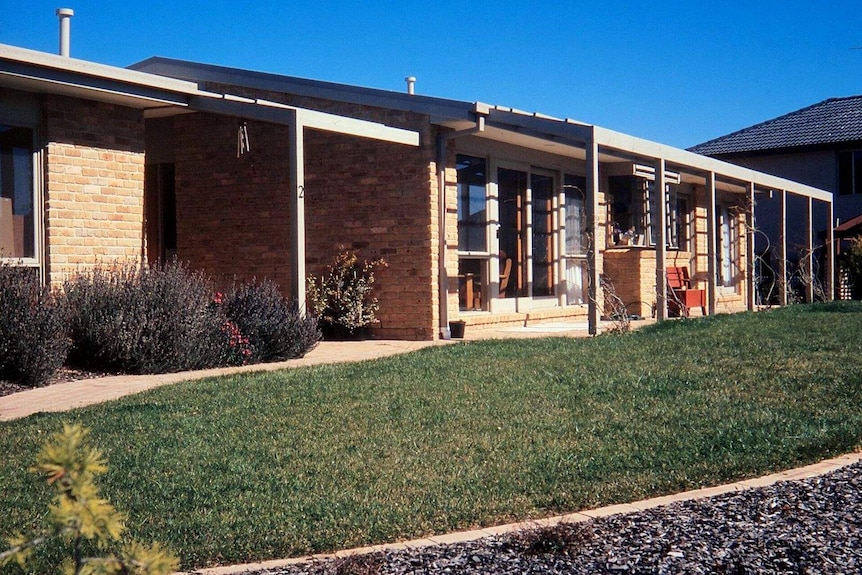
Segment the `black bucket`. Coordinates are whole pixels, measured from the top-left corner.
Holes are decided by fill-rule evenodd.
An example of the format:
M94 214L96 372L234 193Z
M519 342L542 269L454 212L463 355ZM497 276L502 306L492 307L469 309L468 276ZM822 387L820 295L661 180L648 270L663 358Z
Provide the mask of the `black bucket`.
M462 339L464 338L466 322L462 321L453 321L449 322L450 334L453 339Z

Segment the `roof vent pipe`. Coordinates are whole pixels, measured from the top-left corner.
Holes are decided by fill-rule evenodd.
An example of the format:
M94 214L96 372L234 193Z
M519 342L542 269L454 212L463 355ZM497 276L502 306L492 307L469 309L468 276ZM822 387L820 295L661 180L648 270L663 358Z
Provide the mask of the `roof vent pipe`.
M56 8L56 14L59 19L59 53L61 56L68 57L70 56L70 22L71 18L74 14L73 10L69 8Z
M415 94L415 89L416 77L412 76L407 76L405 80L407 84L407 93L411 95Z

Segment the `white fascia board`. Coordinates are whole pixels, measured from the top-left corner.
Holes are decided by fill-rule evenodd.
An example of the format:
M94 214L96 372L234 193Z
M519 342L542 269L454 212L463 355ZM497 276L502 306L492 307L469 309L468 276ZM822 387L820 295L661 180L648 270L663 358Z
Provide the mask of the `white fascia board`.
M749 182L759 187L785 191L798 195L830 203L832 202L833 193L803 184L691 152L595 126L595 135L597 143L601 146L626 153L648 158L661 159L676 166L692 169L703 173L712 172L718 176L742 182Z
M379 123L301 108L294 107L263 99L258 99L254 102L259 105L296 111L298 123L308 128L348 135L414 146L419 146L419 136L418 132L388 126Z
M196 83L102 64L6 45L0 43L0 61L5 60L37 67L59 70L64 72L142 86L150 88L184 94L198 94L198 87Z
M157 96L155 90L145 90L149 93L122 90L99 86L95 84L86 84L41 77L34 75L18 73L0 69L0 85L5 85L17 89L60 94L88 99L101 100L134 106L147 107L154 105L165 105L182 107L186 106L185 97L169 98L169 94L163 94L164 97ZM3 82L1 78L8 78L9 82Z
M264 100L250 100L246 98L208 93L207 95L191 97L189 104L190 109L284 125L293 124L295 112L296 123L308 128L414 146L419 146L419 136L418 132L392 127L373 122L289 106L280 103Z
M486 125L494 125L504 129L509 129L515 131L522 129L534 134L544 134L550 137L556 136L571 141L586 143L590 136L590 125L555 119L529 114L520 113L495 107L490 110L486 121Z
M392 127L377 123L304 109L297 109L297 120L306 127L330 132L367 138L412 146L419 146L419 132Z

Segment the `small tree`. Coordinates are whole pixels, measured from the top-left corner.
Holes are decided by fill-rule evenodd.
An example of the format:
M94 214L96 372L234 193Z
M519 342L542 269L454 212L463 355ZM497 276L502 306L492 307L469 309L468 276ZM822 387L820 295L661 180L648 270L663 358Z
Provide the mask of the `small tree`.
M376 321L375 315L379 308L378 299L372 295L374 280L374 270L379 267L386 267L386 262L382 259L360 262L355 251L341 251L332 261L326 274L319 278L308 276L308 301L326 334L327 329L334 328L338 331L343 331L345 335L352 335Z
M151 548L134 541L127 542L117 554L104 557L84 557L82 544L87 540L94 542L99 550L107 549L111 543L119 541L125 529L125 515L117 511L107 500L102 498L94 481L95 476L107 470L106 462L100 451L84 444L88 431L79 425L64 424L63 432L54 434L37 456L37 465L30 470L45 475L48 483L56 488L56 494L48 512L49 525L42 533L28 537L19 534L9 539L10 549L0 554L0 566L16 561L25 570L34 548L52 541L60 540L71 546L72 557L65 560L61 567L63 574L117 574L158 575L174 572L179 566L179 561L156 542Z

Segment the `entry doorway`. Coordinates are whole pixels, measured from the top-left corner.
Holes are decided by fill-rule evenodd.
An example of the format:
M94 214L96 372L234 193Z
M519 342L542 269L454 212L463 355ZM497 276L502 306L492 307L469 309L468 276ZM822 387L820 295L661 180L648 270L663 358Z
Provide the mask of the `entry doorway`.
M148 263L153 265L159 262L166 263L171 261L176 257L177 249L177 226L174 163L162 163L160 164L147 164L145 174L145 215L146 251Z

